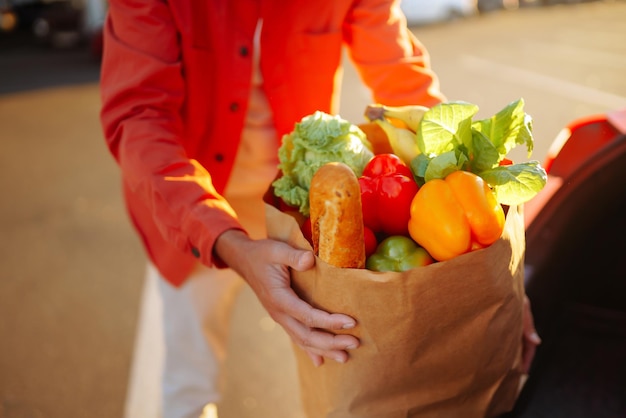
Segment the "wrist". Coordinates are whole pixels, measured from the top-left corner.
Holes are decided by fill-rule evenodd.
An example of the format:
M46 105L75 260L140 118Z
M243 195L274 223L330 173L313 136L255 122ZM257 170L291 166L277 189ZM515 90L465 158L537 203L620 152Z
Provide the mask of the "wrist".
M238 229L229 229L220 234L216 240L214 246L214 256L220 259L228 266L232 268L240 264L238 262L240 255L238 255L246 252L241 250L245 244L251 240L245 231Z

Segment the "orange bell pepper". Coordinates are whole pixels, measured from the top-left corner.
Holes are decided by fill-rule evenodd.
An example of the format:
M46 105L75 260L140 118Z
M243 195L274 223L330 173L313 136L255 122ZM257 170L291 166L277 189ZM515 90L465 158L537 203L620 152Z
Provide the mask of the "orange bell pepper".
M467 171L457 171L450 174L444 179L435 179L427 181L419 190L411 202L409 232L412 238L438 261L444 261L476 249L487 247L500 238L504 228L505 217L503 209L490 188L481 177Z

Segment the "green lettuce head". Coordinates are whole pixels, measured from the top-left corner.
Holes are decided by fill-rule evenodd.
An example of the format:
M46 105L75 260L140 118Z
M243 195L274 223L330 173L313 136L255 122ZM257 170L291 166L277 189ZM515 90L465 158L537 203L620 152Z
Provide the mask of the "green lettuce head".
M373 156L372 147L366 137L365 133L356 126L338 116L334 116L318 111L313 114L305 117L295 125L294 131L289 134L283 136L281 146L278 151L279 167L283 175L273 183L274 194L282 199L287 204L298 208L304 216L309 216L309 186L312 178L319 167L330 162L342 162L350 166L357 176L361 176L365 166Z

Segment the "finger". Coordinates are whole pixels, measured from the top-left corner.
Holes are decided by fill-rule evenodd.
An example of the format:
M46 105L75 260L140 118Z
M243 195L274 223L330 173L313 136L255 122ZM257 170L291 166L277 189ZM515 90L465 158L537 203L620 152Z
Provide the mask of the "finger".
M277 303L282 308L283 312L289 316L294 318L309 328L317 328L325 330L347 330L356 327L356 320L348 315L336 313L330 313L314 308L306 302L299 298L291 288L286 288L281 290L285 293L277 297Z
M532 313L531 306L530 302L527 295L524 300L523 321L523 330L525 338L527 339L535 345L541 344L541 339L538 334L535 327L534 320Z
M354 336L346 334L336 334L323 330L315 328L311 328L303 324L295 319L290 317L285 318L286 325L291 332L291 335L297 344L305 348L313 348L322 351L340 351L356 349L360 346L360 341Z
M276 245L273 248L275 262L282 265L286 265L295 270L300 271L305 271L311 269L315 264L315 259L314 254L310 251L296 249L283 242L276 241Z
M533 330L529 330L528 332L525 332L525 338L531 342L535 346L539 345L542 341L540 337L537 333L537 332Z
M315 367L317 367L321 366L324 362L324 357L320 355L314 353L309 350L304 350L308 356L309 356L313 363Z
M522 367L524 373L529 373L538 345L541 343L541 339L536 331L529 298L525 295L523 310L523 337Z
M315 259L313 253L310 251L299 251L301 250L295 252L294 256L295 258L294 262L288 265L295 270L300 271L305 271L311 269L315 264Z
M322 330L309 328L304 325L293 318L285 317L285 322L284 326L294 343L305 350L309 353L328 358L341 363L346 362L349 358L348 350L357 349L360 343L356 337L349 335L336 335Z
M275 289L275 302L279 308L283 310L288 314L311 328L318 328L332 330L350 329L356 327L356 321L352 318L346 315L325 312L314 308L300 298L289 285L284 287ZM304 271L313 267L315 263L315 257L311 251L297 250L282 242L277 242L273 247L276 260L283 265L286 265L295 270Z
M535 355L536 351L536 344L528 342L529 341L525 339L523 343L522 366L523 372L527 374L529 373L531 365Z
M305 352L313 362L314 366L317 367L325 363L325 358L336 362L342 364L346 363L350 357L348 352L339 350L337 351L326 351L311 347L303 347L296 343L299 348L305 351Z

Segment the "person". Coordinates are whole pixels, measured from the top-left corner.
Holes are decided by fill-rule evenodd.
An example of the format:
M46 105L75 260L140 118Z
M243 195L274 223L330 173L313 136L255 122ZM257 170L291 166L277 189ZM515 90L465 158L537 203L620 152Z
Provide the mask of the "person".
M335 330L354 328L356 319L339 312L326 312L315 309L297 297L290 287L290 269L307 270L314 265L314 255L266 237L262 196L276 175L279 141L303 117L319 110L335 115L338 109L344 46L374 101L391 105L416 104L430 106L445 100L430 64L428 52L407 27L397 0L321 0L317 1L247 0L144 1L110 0L104 31L104 49L101 74L101 120L108 147L119 166L127 211L149 257L137 345L129 390L127 414L130 418L160 416L167 418L218 416L220 366L224 361L230 314L241 286L247 284L270 315L317 366L325 361L348 362L350 350L358 349L359 341L350 334L335 334ZM154 403L149 383L161 375L161 404L148 413L132 409Z

